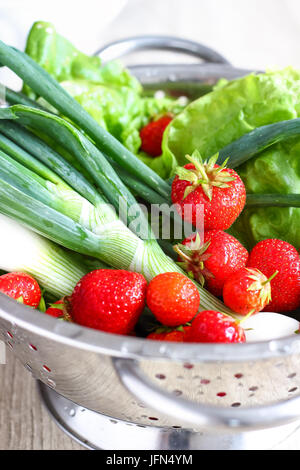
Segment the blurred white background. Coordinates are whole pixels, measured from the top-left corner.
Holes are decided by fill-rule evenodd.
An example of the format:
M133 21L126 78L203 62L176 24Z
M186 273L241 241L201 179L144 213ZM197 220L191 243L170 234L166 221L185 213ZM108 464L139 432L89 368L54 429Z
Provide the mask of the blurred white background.
M60 33L69 38L79 49L91 54L106 42L128 36L143 34L155 34L176 35L198 41L217 50L235 65L241 67L260 69L290 65L300 67L300 0L87 0L83 2L68 0L0 0L0 39L23 49L29 28L35 20L52 21Z

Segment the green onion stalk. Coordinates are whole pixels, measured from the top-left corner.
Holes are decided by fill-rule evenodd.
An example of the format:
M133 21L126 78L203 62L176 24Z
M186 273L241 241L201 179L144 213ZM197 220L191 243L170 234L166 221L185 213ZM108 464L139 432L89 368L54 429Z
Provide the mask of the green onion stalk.
M168 197L170 188L168 184L146 165L138 159L114 137L97 123L94 119L74 98L69 95L53 77L28 56L24 53L0 41L0 64L8 67L20 77L28 86L34 90L36 94L44 99L63 115L67 117L81 129L94 141L101 151L107 154L128 171L142 180L164 197Z
M247 208L272 207L270 206L277 207L291 207L300 208L300 194L247 194L246 205Z
M83 177L83 175L72 166L56 151L51 148L42 140L34 134L12 120L0 120L0 150L6 152L18 161L34 171L37 172L37 167L36 158L47 167L43 172L43 165L39 165L38 170L39 174L44 175L49 179L55 183L57 179L56 173L63 178L77 191L88 199L91 203L95 204L99 200L99 196L98 192L92 184ZM169 202L145 184L133 177L111 159L106 157L118 175L126 186L138 197L147 203L156 204L161 212L165 213L181 227L182 223L181 217L175 212L169 210ZM158 239L159 244L167 254L173 258L176 257L172 244L167 240ZM53 174L47 174L48 168L53 169ZM31 157L29 153L30 152L35 158Z
M52 294L58 299L64 296L71 294L76 284L88 271L88 267L82 262L76 259L73 255L54 243L28 229L16 221L1 214L0 215L0 269L9 272L25 272L33 276L46 291Z

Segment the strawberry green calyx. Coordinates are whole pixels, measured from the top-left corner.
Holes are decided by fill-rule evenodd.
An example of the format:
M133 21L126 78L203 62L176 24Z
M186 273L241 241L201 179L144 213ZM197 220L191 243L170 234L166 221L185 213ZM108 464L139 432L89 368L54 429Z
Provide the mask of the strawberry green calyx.
M52 316L58 318L56 319L72 322L72 319L70 314L71 308L70 296L65 296L60 300L56 302L50 304L48 308L46 309L44 313L45 313Z
M278 273L278 271L274 272L270 278L268 279L257 269L246 268L249 273L248 278L254 281L247 289L249 291L260 291L260 298L262 305L266 305L272 300L271 295L271 282Z
M187 322L186 324L180 325L176 327L169 327L164 325L158 326L160 327L153 328L152 332L154 332L158 334L169 333L174 331L183 332L184 332L186 327L190 327L191 326L191 322Z
M46 309L46 305L45 300L43 296L44 295L41 295L41 299L39 304L37 308L40 312L45 313Z
M200 236L198 232L197 233L195 239L190 241L189 245L178 244L173 247L174 250L179 256L182 261L178 263L189 275L191 277L200 283L203 287L206 279L213 278L213 274L206 268L204 264L212 255L206 252L212 242L209 241L203 244L202 244Z
M194 165L195 169L190 169L179 167L176 170L176 175L180 178L178 179L188 181L192 184L186 188L184 195L184 199L200 185L201 185L204 192L210 201L212 200L212 191L213 187L224 188L228 188L230 182L236 180L226 169L228 159L225 160L222 165L218 166L216 163L219 155L218 153L213 156L208 160L204 161L203 160L198 150L196 150L190 155L186 155L186 159Z

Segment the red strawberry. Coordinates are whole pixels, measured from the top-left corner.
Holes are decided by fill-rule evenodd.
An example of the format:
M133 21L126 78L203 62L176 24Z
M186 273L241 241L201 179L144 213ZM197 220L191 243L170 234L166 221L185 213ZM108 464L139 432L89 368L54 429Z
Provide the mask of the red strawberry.
M68 297L64 297L64 298L51 304L47 309L45 313L56 318L63 319L67 321L71 321L71 317L69 312L70 310L70 301Z
M184 324L190 321L196 314L199 308L200 302L200 295L194 283L183 274L174 272L160 274L152 279L149 284L147 291L147 303L149 308L160 323L167 326L176 326Z
M186 342L201 343L244 343L246 340L245 333L242 327L232 318L220 312L214 311L201 311L193 321L190 329L186 337Z
M191 327L190 326L186 326L179 329L175 329L167 331L160 331L163 329L158 329L157 331L150 333L147 337L147 339L162 341L177 342L184 342L187 333Z
M71 297L71 315L74 322L84 326L116 334L127 335L132 331L144 307L146 295L147 283L144 277L138 273L122 270L100 269L86 274L79 282L76 286Z
M252 250L249 257L248 267L257 268L268 278L276 271L279 272L271 282L272 300L264 310L272 312L287 312L295 310L300 306L300 259L297 250L290 244L284 241L276 239L267 239L258 243Z
M25 273L19 272L13 272L0 276L0 291L12 298L28 306L30 306L36 309L39 305L42 297L41 290L36 280L31 276Z
M156 157L161 155L162 151L162 141L164 132L169 123L172 121L172 116L166 115L156 120L151 122L141 129L140 134L141 142L142 140L141 146L141 150L145 152L152 157Z
M204 233L204 241L202 244L199 233L189 238L185 239L182 243L174 247L175 251L179 254L179 260L182 264L184 270L193 274L194 279L204 285L212 293L216 296L221 296L224 283L228 277L246 265L248 258L248 252L235 237L221 230L211 230Z
M257 269L251 268L243 268L230 276L225 282L223 290L223 299L225 304L233 311L242 315L246 315L248 314L262 311L269 303L271 299L271 287L270 283L277 273L276 271L269 279Z
M207 162L203 162L199 152L195 151L192 156L185 157L192 162L182 167L177 168L176 175L172 184L172 201L176 206L177 211L185 221L200 229L203 229L203 215L204 217L204 230L216 229L225 230L229 228L241 213L245 205L246 199L246 192L245 187L240 177L234 170L225 168L226 161L220 166L216 164L218 154L213 157Z

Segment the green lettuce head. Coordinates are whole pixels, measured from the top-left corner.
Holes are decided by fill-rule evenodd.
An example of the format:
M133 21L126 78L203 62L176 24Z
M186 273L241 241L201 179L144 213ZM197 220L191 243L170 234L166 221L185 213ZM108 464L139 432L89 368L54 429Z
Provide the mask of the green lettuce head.
M164 137L163 145L164 157L173 161L173 172L176 166L187 163L185 156L198 149L203 157L207 158L255 128L280 121L300 117L300 71L290 68L279 71L273 71L262 74L254 74L229 82L223 81L210 93L189 104L170 124ZM244 181L248 193L300 193L300 139L292 138L280 144L275 144L245 164L236 169ZM298 249L300 245L300 208L270 208L246 209L229 231L236 236L249 248L262 239L277 238L288 241ZM228 165L230 168L230 154Z

